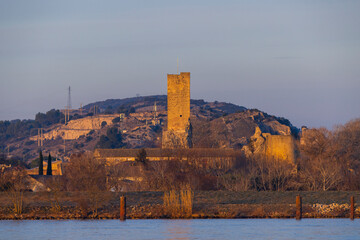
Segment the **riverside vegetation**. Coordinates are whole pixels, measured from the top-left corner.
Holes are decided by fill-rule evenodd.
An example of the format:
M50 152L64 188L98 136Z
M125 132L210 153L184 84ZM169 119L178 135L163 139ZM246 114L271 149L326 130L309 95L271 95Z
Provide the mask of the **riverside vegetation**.
M60 209L54 207L55 199L51 192L25 192L23 196L23 209L21 213L16 213L12 202L5 193L0 193L0 219L118 219L120 215L119 208L120 208L119 197L123 195L127 196L127 218L132 219L161 218L294 218L296 213L295 199L298 194L303 195L303 218L349 218L349 202L350 196L354 195L356 199L360 199L360 192L262 192L250 191L244 192L222 191L195 191L192 196L185 194L181 197L181 191L175 192L141 192L121 193L107 192L98 192L98 199L102 199L97 205L85 192L61 192L57 199ZM356 207L355 217L360 217L360 208Z
M81 153L73 155L61 177L51 176L44 182L50 192L36 193L26 192L29 179L20 165L15 167L2 169L0 173L0 219L27 218L116 218L118 214L119 196L120 192L128 197L128 207L127 212L130 218L194 217L292 217L295 213L295 195L300 194L303 198L304 217L346 217L348 213L347 205L352 194L359 202L360 178L360 120L356 119L332 131L321 129L311 129L304 138L312 144L299 145L299 158L295 164L275 159L265 159L258 155L247 157L241 154L230 164L219 164L215 166L207 166L195 161L183 161L179 159L149 162L146 158L146 154L140 149L137 161L119 163L109 166L103 161L95 158L91 153ZM2 164L7 159L2 156ZM359 216L358 208L355 216Z

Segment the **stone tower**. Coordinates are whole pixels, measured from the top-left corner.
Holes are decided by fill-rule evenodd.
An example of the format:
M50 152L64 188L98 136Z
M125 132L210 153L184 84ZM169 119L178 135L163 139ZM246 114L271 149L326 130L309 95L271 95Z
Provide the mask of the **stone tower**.
M190 110L190 72L182 72L179 74L168 74L167 77L167 121L167 130L163 132L163 136L162 143L163 148L187 148L192 146L191 137Z

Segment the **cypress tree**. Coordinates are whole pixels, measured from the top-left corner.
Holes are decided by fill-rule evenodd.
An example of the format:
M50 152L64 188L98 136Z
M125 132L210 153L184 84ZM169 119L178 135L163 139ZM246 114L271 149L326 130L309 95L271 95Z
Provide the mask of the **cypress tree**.
M41 149L39 152L39 175L43 175L43 157Z
M143 147L138 153L136 159L135 159L136 161L145 165L147 164L147 153L145 149Z
M52 161L50 153L49 152L48 161L47 170L47 174L45 175L52 175Z

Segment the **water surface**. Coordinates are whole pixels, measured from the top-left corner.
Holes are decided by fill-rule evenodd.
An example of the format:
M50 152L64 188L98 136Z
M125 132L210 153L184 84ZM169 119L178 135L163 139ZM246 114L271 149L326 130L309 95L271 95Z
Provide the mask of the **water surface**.
M360 218L353 221L346 219L305 219L298 221L291 219L197 219L193 220L128 220L124 222L117 220L28 220L20 221L4 220L0 221L0 239L106 239L214 239L360 239Z

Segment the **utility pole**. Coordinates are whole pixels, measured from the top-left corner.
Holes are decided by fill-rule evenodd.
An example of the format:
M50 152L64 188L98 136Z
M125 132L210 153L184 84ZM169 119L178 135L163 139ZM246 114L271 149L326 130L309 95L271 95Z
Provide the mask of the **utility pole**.
M64 125L66 125L67 121L67 109L66 108L68 107L65 106L65 111L64 109L65 116L64 114L65 118L64 121Z
M157 123L157 107L156 102L155 100L154 107L154 125L158 124Z
M179 57L177 57L177 74L179 74Z
M70 110L71 108L71 89L69 85L68 92L68 105L67 103L68 106Z
M67 105L68 109L67 107L68 113L68 120L69 122L69 118L71 106L71 89L69 85L68 92L68 101Z
M64 124L66 125L67 122L69 122L70 118L71 101L71 90L70 85L68 89L68 94L67 105L65 107L64 111L65 115L65 119Z
M68 107L67 112L68 110L67 115L67 122L69 122L70 109Z

